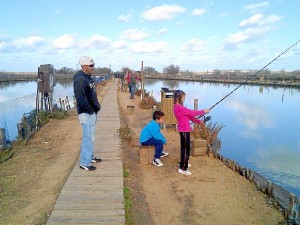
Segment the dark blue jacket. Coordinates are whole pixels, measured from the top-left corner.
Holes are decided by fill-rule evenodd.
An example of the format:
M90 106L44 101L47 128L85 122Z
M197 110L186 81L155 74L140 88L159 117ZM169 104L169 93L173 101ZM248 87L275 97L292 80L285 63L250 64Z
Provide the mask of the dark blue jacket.
M78 114L85 113L91 114L95 113L99 113L97 112L100 111L101 107L97 97L96 88L96 86L93 80L90 75L87 74L82 71L78 71L74 76L74 92L77 104L77 108Z

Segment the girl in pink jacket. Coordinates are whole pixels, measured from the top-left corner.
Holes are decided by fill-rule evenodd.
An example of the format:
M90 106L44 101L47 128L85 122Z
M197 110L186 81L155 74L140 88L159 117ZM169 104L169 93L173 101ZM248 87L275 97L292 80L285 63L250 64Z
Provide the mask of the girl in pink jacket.
M183 106L185 99L186 94L182 91L181 90L177 90L174 95L174 114L177 120L178 125L178 129L180 136L180 142L181 146L180 151L180 161L179 166L178 173L186 175L191 175L192 173L187 168L191 166L188 162L190 154L190 133L192 129L190 125L190 121L200 124L202 121L194 117L197 116L201 116L206 114L210 111L209 109L203 110L192 110L187 108Z

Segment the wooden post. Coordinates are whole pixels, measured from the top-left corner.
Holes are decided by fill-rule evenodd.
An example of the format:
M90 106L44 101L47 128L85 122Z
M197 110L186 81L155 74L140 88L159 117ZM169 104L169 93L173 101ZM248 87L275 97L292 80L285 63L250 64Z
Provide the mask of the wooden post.
M198 110L198 99L194 99L194 110ZM195 132L195 123L193 127L193 128Z
M6 142L5 129L4 128L0 128L0 150L4 148L6 146Z
M139 147L140 157L140 164L143 165L151 164L153 160L155 152L155 147L153 146L141 146Z
M198 139L194 139L196 140L191 141L191 156L203 156L207 154L207 145L206 140Z
M294 194L290 193L289 198L289 203L287 215L288 219L291 220L296 219L296 217L298 217L299 220L299 215L297 215L298 213L299 208L297 206L298 202L298 198Z
M141 63L141 99L145 98L144 97L144 89L143 74L143 60Z
M70 106L68 96L66 96L66 107L68 111L70 108Z
M267 190L266 190L268 197L272 197L272 182L268 180L267 181Z

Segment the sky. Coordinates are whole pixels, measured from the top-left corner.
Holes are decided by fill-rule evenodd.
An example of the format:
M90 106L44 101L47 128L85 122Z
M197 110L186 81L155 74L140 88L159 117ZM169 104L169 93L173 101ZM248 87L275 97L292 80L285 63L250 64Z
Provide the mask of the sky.
M109 67L114 71L120 70L124 67L128 67L134 70L140 70L143 61L143 66L153 67L159 72L169 65L179 66L181 70L187 70L197 72L204 71L241 69L239 70L256 69L261 69L289 47L300 40L300 0L181 0L149 1L141 0L7 0L0 0L0 71L13 72L36 72L41 64L52 64L57 69L64 67L78 69L78 61L81 56L86 55L93 58L97 67ZM269 70L282 70L291 71L300 69L300 42L268 66Z

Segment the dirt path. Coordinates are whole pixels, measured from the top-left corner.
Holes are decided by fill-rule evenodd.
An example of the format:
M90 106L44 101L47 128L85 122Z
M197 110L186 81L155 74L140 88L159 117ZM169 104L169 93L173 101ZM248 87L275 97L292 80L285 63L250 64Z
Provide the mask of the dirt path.
M122 124L130 126L133 144L129 146L123 145L124 159L124 166L130 175L126 182L132 189L132 224L222 224L285 224L282 215L272 207L265 204L265 198L260 192L256 191L253 185L240 176L234 173L220 162L212 158L206 157L191 157L193 175L189 177L177 174L177 163L179 156L179 140L178 133L171 129L163 130L168 142L165 150L171 155L162 159L164 166L160 168L151 165L139 166L138 139L140 130L151 118L152 110L142 110L138 108L138 99L130 100L128 92L118 92ZM81 139L81 129L75 110L70 110L70 116L63 120L52 120L43 127L26 145L18 147L12 159L0 165L0 224L45 224L54 205L56 199L65 181L78 158ZM98 88L98 95L101 101L109 86L104 83ZM127 105L135 105L135 112L129 115L127 111Z
M139 163L138 140L140 131L144 125L150 121L152 117L152 110L140 110L138 106L139 99L129 99L129 93L119 91L119 100L123 123L129 125L134 139L133 144L125 150L125 167L129 168L130 178L128 182L132 187L134 211L133 216L134 220L134 224L171 224L173 225L192 224L278 224L285 223L282 214L272 207L265 204L265 196L261 193L247 180L231 170L221 162L213 158L206 156L191 157L190 159L192 166L190 170L193 174L189 176L182 175L177 173L179 156L179 134L173 129L165 129L162 131L166 138L168 143L164 149L171 154L167 157L162 159L164 167L156 167L152 165L140 166ZM129 114L127 110L127 105L135 105L135 110L133 114Z
M73 109L69 111L69 116L62 120L51 120L35 134L35 135L27 144L18 146L12 159L0 164L0 224L6 225L11 224L45 224L54 206L57 197L79 156L79 151L81 140L81 128L76 111ZM108 82L104 82L97 87L99 100L101 100L105 94L108 87Z

